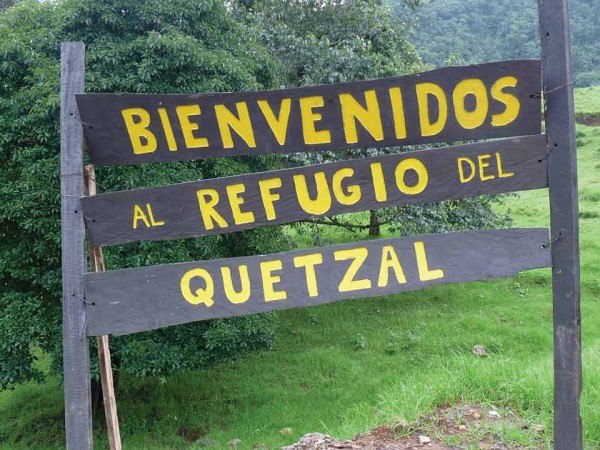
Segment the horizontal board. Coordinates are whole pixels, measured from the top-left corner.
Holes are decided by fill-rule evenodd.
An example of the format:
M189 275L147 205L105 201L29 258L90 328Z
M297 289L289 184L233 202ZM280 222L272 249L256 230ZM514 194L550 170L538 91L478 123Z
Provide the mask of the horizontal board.
M392 146L539 134L541 130L540 63L536 60L521 60L460 67L450 67L423 73L385 79L270 91L183 95L110 94L80 94L77 99L92 162L96 165L132 164L217 157L368 147Z
M370 297L421 289L432 285L507 277L524 270L551 265L547 229L505 229L416 236L404 238L368 241L268 255L183 263L86 274L87 335L126 334L208 319L238 316L267 311L323 304L349 298Z
M267 172L198 181L155 188L116 192L83 198L82 204L92 246L110 245L138 240L157 240L181 238L238 231L266 224L287 223L316 216L368 210L383 207L463 198L483 194L540 188L547 187L546 144L543 134L475 144L405 153Z

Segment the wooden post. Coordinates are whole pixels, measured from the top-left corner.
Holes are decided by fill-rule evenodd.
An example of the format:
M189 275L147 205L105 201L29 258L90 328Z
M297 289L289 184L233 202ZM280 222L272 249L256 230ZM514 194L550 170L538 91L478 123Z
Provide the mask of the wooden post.
M540 28L543 89L545 104L546 131L548 143L548 169L550 198L553 269L554 373L554 449L559 450L579 450L583 449L582 428L579 403L582 384L580 287L576 140L568 9L567 0L538 0Z
M110 450L122 450L121 441L114 386L109 343L109 337L105 335L97 337L98 354L105 413ZM90 264L92 272L105 272L105 266L102 249L99 247L90 247ZM92 196L97 194L97 186L94 167L93 165L86 165L85 171L88 195Z
M84 70L85 48L82 42L61 44L61 202L62 258L63 319L63 345L66 437L67 449L78 450L91 450L93 446L90 377L89 348L86 333L86 317L83 278L86 266L84 221L81 209L80 197L84 194L83 139L83 132L74 94L84 92Z

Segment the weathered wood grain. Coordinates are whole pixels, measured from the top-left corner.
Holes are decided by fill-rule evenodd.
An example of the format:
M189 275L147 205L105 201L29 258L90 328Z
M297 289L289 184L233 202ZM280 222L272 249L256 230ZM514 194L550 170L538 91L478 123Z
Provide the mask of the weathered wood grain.
M554 449L559 450L581 450L583 446L582 423L580 413L580 398L582 386L581 323L580 296L580 273L576 141L568 5L567 0L538 0L539 11L546 127L549 155L549 184L553 269L554 371Z
M121 441L120 432L115 393L109 341L109 336L97 336L98 366L99 364L105 415L109 445L109 450L121 450L122 446ZM105 272L105 263L102 248L98 247L90 247L90 272ZM85 165L85 177L88 196L94 196L97 194L97 186L94 165Z
M71 450L89 450L93 448L91 406L89 349L85 331L86 317L83 280L86 262L85 249L85 229L80 199L84 192L83 153L83 134L74 94L84 92L84 73L85 49L83 43L70 42L61 44L61 217L62 239L63 337L63 352L65 399L65 419L67 448Z
M551 265L547 229L506 229L498 230L461 232L362 242L268 255L183 263L113 271L86 275L86 297L89 302L87 331L89 335L127 334L195 321L328 303L349 298L377 296L426 288L431 285L506 277L521 271ZM231 276L231 286L224 282L228 269ZM395 260L400 269L390 267ZM247 278L241 277L247 270Z
M541 130L540 79L540 62L527 60L502 62L463 67L451 67L418 74L385 79L272 91L185 95L85 94L77 97L92 162L96 165L134 164L139 163L275 153L392 146L539 134ZM368 117L378 125L368 129L362 121L344 116L344 112L357 111L361 108L368 109ZM444 101L448 104L445 125L439 130L429 130L425 124L443 119ZM457 120L457 110L462 118L475 110L480 110L483 122ZM496 81L505 77L514 77L516 86L492 89ZM431 84L437 85L440 101L433 95L417 95L417 85L421 91ZM515 118L503 117L509 103L519 102ZM235 130L225 124L224 116L247 124ZM455 86L467 80L477 80L475 85L458 90L455 103ZM131 120L130 128L138 130L131 139L126 124L126 115ZM134 142L140 142L139 153L134 153ZM136 114L144 109L146 116ZM428 119L422 122L420 114Z
M320 215L329 215L392 206L463 198L479 195L547 187L547 168L545 136L537 135L445 148L412 152L261 173L250 174L146 189L109 193L82 198L83 210L92 245L96 246L116 244L138 240L163 240L238 231L266 224L287 223L316 216L300 205L293 177L304 175L310 198L316 198L315 173L323 173L327 181L326 193L332 205ZM405 193L398 188L395 173L400 163L417 159L428 173L427 186L418 194ZM220 203L214 208L228 225L223 227L211 220L212 229L207 229L199 202L197 193L212 190L219 195ZM242 210L253 214L253 222L236 224L228 198L227 186L244 185ZM351 169L353 174L339 183L344 193L352 186L360 186L360 199L349 205L343 196L339 200L331 186L342 169ZM279 180L280 186L269 191L279 196L273 203L262 199L259 182L274 179ZM375 177L386 187L387 199L376 198ZM417 174L411 169L405 173L406 184L413 186L419 181ZM268 217L265 203L271 205L277 217ZM458 165L462 165L463 181L472 175L472 181L461 182ZM381 172L373 172L372 165L380 167Z

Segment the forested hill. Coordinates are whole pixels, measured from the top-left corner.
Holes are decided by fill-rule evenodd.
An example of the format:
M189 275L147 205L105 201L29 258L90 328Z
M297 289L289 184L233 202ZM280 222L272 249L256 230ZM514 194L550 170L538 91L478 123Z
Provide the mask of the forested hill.
M414 34L413 42L424 63L440 66L450 63L479 63L505 59L532 58L539 57L537 1L509 0L494 1L486 0L424 0L424 4L417 10L417 22ZM576 77L576 86L600 85L600 0L570 0L570 7L574 70ZM391 7L399 13L402 13L399 0L386 0Z

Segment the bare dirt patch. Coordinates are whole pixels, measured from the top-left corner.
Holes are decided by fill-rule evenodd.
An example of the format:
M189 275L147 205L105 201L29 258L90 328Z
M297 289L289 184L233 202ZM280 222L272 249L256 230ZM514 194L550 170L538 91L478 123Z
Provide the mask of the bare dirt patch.
M455 450L469 449L490 450L531 450L544 448L544 427L539 424L527 424L518 416L509 412L500 413L493 408L464 404L441 406L434 412L423 417L413 424L399 423L393 426L383 426L356 436L351 440L336 440L326 435L318 433L307 434L297 443L281 450L350 450L354 449L375 450ZM494 432L504 426L515 427L534 434L533 440L539 445L522 447L517 444L505 442Z

